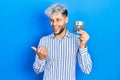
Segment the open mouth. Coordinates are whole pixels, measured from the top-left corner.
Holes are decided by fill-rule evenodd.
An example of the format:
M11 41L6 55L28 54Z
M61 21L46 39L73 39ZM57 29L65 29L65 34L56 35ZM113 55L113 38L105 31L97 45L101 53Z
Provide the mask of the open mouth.
M57 27L53 27L54 31L57 32L59 28L58 25Z

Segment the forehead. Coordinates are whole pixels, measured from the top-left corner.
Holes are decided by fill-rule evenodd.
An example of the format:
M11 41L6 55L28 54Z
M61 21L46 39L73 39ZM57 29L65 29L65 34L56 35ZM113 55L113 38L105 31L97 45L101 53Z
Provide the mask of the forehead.
M64 18L64 16L60 13L54 13L56 14L51 14L50 18L53 19L60 18Z

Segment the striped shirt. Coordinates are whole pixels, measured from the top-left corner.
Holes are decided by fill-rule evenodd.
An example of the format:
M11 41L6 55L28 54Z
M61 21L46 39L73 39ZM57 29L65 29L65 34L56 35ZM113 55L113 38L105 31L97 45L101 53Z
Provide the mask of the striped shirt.
M76 80L75 74L76 72L76 60L78 60L78 62L82 70L85 74L89 74L91 72L92 66L92 62L89 54L87 48L83 49L82 50L79 46L79 37L73 34L68 31L67 32L63 39L60 39L60 40L56 37L55 37L54 33L51 34L40 39L40 41L38 47L43 46L47 48L48 50L48 54L47 58L43 61L40 60L36 54L34 65L33 63L33 68L36 73L38 74L43 71L44 71L44 73L43 80Z

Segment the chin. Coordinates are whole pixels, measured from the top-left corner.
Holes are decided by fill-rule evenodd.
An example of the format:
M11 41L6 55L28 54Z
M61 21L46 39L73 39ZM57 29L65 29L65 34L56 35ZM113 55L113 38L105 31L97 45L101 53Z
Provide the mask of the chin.
M59 34L59 31L55 31L57 32L54 31L54 33L55 35Z
M55 35L59 35L59 32L54 32Z
M58 33L53 33L56 35L58 35Z

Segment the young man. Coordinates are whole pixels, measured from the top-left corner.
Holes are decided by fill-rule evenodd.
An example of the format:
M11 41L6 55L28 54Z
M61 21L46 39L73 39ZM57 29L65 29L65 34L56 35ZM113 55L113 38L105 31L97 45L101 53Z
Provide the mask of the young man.
M78 31L78 32L80 35L80 37L77 36L71 33L67 30L66 25L68 21L68 10L63 5L57 4L53 4L55 5L50 6L45 12L50 19L50 23L53 29L53 33L40 39L39 46L38 44L38 49L34 47L31 48L36 52L36 56L35 61L33 65L34 70L37 74L43 71L44 71L44 75L43 80L76 80L75 76L76 70L76 60L78 60L78 62L81 68L84 73L88 74L91 72L92 66L92 62L86 46L87 40L88 42L89 37L88 33L82 30Z

